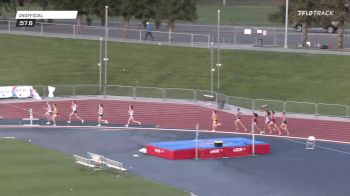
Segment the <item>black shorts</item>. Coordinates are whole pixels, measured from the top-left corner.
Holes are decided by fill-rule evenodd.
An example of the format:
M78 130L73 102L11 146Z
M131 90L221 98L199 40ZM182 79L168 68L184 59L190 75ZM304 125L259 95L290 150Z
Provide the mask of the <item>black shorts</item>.
M77 113L76 109L74 112L73 110L73 113Z
M287 124L287 121L282 121L282 123Z
M104 114L99 114L100 117L104 116L102 115Z

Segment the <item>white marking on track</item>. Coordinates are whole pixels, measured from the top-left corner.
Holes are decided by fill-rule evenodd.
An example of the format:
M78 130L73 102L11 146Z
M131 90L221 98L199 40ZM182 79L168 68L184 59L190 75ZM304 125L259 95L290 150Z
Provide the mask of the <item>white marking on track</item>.
M181 129L153 127L154 128L134 127L106 127L100 126L102 127L92 126L64 126L58 125L56 126L46 126L34 127L37 128L43 128L41 129L49 128L47 129L54 128L83 128L100 130L126 130L130 131L135 130L164 131L168 131L189 132L196 132L196 130L194 129ZM200 130L198 131L204 133L222 134L226 134L245 135L250 136L253 134L249 133L244 133L232 131L215 131L215 132L207 130ZM307 138L301 137L287 136L273 135L259 134L255 134L255 136L264 137L280 138L291 139L307 140ZM350 144L350 142L322 139L317 139L316 141L344 144ZM0 125L0 129L3 128L33 128L21 125Z
M319 145L315 145L315 147L323 149L332 151L348 155L350 155L350 152L340 150L331 148L325 147ZM286 138L282 138L284 139L288 141L289 141L305 145L307 144L304 142L294 140Z

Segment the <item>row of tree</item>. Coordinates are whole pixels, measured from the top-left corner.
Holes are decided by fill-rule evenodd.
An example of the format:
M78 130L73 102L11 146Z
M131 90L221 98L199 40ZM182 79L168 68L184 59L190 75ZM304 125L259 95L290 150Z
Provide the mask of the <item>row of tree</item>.
M308 28L314 24L319 26L323 25L325 26L332 23L332 22L336 22L338 27L339 27L338 32L337 49L343 49L344 37L344 26L345 22L350 20L349 4L350 2L349 0L290 0L288 12L289 12L288 18L290 23L294 24L298 23L302 25L302 34L303 32L302 46L305 47L307 46L308 34ZM286 7L285 0L280 0L280 4L278 12L269 16L269 19L274 22L284 22L285 18L285 9ZM298 11L302 11L312 11L316 10L323 11L333 11L334 15L327 16L311 15L300 15Z
M34 3L38 5L43 9L47 9L48 7L60 10L78 10L78 20L81 21L83 16L89 19L93 16L96 16L100 18L102 23L104 24L105 18L105 6L108 5L108 12L109 16L118 17L123 17L124 21L124 28L126 29L123 36L127 36L127 31L129 27L129 21L133 18L141 21L144 27L147 21L153 21L158 29L163 20L167 21L168 30L173 33L176 20L192 21L197 19L196 0L0 0L0 7L12 8L16 8L16 6L20 6L28 8Z

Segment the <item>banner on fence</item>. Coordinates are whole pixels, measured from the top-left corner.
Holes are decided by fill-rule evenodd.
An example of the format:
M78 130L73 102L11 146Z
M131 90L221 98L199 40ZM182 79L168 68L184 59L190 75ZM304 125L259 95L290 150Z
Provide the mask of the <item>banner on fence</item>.
M37 100L41 100L41 98L40 96L32 86L0 86L0 98L4 99L9 98L32 98L32 97Z

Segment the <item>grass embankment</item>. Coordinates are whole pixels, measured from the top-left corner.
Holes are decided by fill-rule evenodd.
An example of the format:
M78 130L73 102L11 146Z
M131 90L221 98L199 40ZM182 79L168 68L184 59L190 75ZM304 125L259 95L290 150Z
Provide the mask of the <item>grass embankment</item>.
M221 80L223 93L229 95L256 98L348 104L349 104L350 90L349 74L350 72L350 56L304 54L229 50L222 50L221 54L222 72ZM98 84L98 69L97 65L99 52L99 41L94 41L7 35L0 35L0 85L17 85L21 84L32 85L75 84ZM187 48L152 45L119 43L109 43L108 84L129 85L202 89L210 89L210 51L206 49Z
M277 23L273 23L268 20L268 16L278 11L278 6L268 5L230 5L226 6L216 5L210 5L198 4L197 7L198 19L194 23L209 24L217 24L218 17L217 14L217 10L220 9L221 13L220 23L224 25L246 25L267 26L282 26L282 24Z

